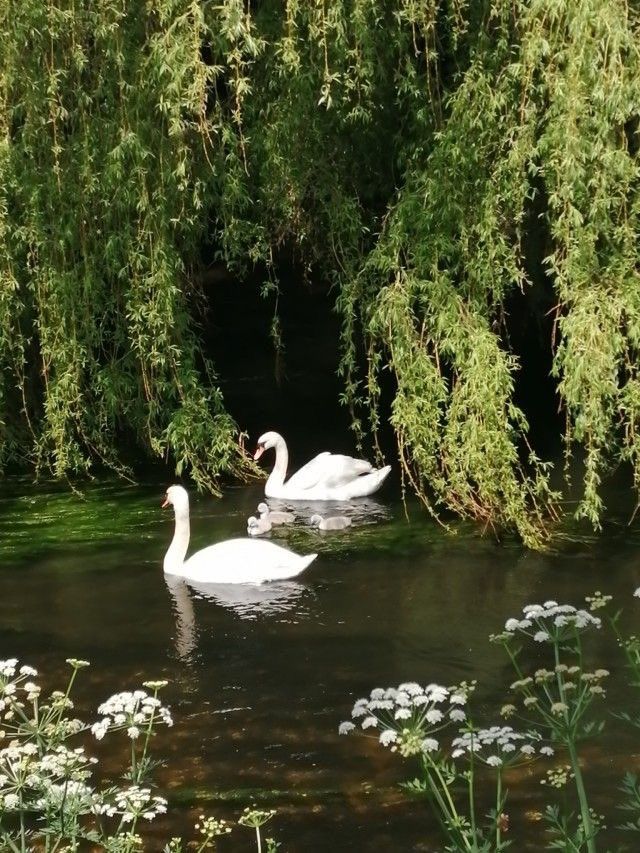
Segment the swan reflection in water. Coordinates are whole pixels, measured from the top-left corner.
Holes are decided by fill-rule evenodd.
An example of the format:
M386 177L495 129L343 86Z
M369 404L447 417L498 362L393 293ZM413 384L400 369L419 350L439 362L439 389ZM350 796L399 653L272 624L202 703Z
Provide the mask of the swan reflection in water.
M268 498L266 502L270 511L280 511L291 512L295 514L296 520L293 524L280 527L275 532L281 534L286 532L288 528L300 525L305 527L309 526L311 517L318 513L324 516L332 516L337 515L349 517L354 526L361 526L389 521L393 516L390 507L374 498L364 498L341 501L295 501L276 498Z
M176 618L176 652L181 659L188 659L198 644L198 631L193 603L193 599L205 599L230 610L243 619L254 620L262 616L275 616L295 608L308 588L301 583L291 580L269 582L261 584L221 584L187 581L177 576L165 575L165 582L174 602Z

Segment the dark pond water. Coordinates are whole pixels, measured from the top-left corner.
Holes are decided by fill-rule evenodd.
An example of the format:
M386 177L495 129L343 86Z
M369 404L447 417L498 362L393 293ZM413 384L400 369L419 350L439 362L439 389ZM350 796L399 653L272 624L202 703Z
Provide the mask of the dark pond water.
M496 543L472 526L459 525L448 534L411 504L406 511L391 486L379 498L352 504L353 528L331 535L308 530L304 521L272 538L301 552L315 550L321 554L299 581L257 588L224 588L207 598L166 582L160 564L172 534L172 516L158 506L166 484L151 481L133 487L111 482L92 485L80 497L59 486L4 480L0 503L0 657L16 656L38 668L50 684L63 682L66 656L83 657L93 662L78 688L78 703L87 711L115 691L134 688L147 678L168 678L165 698L174 711L175 727L157 740L156 751L168 761L159 776L171 799L171 819L154 830L167 835L186 832L201 811L232 819L253 801L279 810L272 829L287 853L326 851L433 851L441 849L425 803L407 800L397 785L413 771L369 739L337 736L338 722L348 717L353 701L373 688L408 679L446 684L477 678L476 717L482 724L495 722L512 676L501 651L486 639L527 603L553 598L577 604L595 588L615 595L618 604L625 605L629 630L640 604L631 594L640 583L639 531L614 517L600 538L564 537L553 553L529 553L513 542ZM639 765L634 733L608 718L606 737L585 749L585 769L596 807L611 812L622 771ZM261 495L260 485L231 489L222 500L192 496L192 548L241 534ZM540 781L548 765L535 764L512 779L510 814L513 833L528 839L513 849L542 850L535 813L545 803ZM616 649L603 632L596 637L593 662L613 670L608 706L638 706L635 696L627 693ZM251 837L240 827L218 845L221 851L251 850ZM622 843L612 834L612 850Z

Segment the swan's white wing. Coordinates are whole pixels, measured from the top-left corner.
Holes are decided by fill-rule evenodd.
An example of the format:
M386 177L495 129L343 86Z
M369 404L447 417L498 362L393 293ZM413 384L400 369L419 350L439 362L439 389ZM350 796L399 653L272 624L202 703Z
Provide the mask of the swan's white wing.
M289 478L286 482L287 488L291 486L297 489L310 489L314 487L321 481L322 475L328 460L331 455L329 452L322 452L312 459Z
M315 457L287 480L286 487L298 490L312 489L321 486L328 488L340 487L364 474L370 473L373 469L369 462L343 455L324 452Z
M197 552L184 563L181 574L187 579L216 583L259 583L270 580L285 579L301 572L317 555L299 555L271 542L247 538L228 540L212 545Z

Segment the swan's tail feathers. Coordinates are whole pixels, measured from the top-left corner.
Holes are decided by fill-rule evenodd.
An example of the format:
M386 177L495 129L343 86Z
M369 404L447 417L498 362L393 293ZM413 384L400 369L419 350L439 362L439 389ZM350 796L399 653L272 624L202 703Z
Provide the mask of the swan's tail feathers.
M287 580L298 576L317 558L317 553L306 555L292 555L297 557L296 562L291 561L284 567L282 567L272 574L269 580Z
M349 498L364 497L372 494L378 490L390 472L392 467L388 465L380 469L372 471L371 473L363 475L355 479L349 488Z

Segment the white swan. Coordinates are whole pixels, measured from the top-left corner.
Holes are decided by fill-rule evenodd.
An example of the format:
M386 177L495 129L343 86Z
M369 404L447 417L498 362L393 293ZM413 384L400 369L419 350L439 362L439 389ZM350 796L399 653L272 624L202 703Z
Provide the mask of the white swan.
M374 469L369 462L343 455L326 452L320 453L293 475L285 483L288 461L288 452L286 444L281 435L270 430L259 437L253 460L258 460L265 450L275 447L276 457L275 464L265 486L265 496L275 498L285 498L291 500L348 500L369 495L376 491L390 472L391 467L387 465L380 469Z
M232 539L215 544L198 551L185 561L190 537L189 502L187 491L179 485L168 487L162 506L173 505L175 516L175 529L174 536L163 562L164 572L198 582L227 584L232 583L261 583L266 581L287 579L297 576L316 558L318 554L300 556L271 542L249 539Z
M323 517L317 514L313 514L310 519L310 524L321 530L341 530L351 526L352 522L351 519L345 516L339 516Z
M247 532L249 536L258 536L263 535L271 531L272 525L268 517L263 518L262 515L259 519L253 516L250 516L247 521Z
M262 502L258 505L257 509L260 515L260 519L267 519L272 526L277 525L281 525L295 522L295 517L294 513L282 511L272 511L266 503Z

